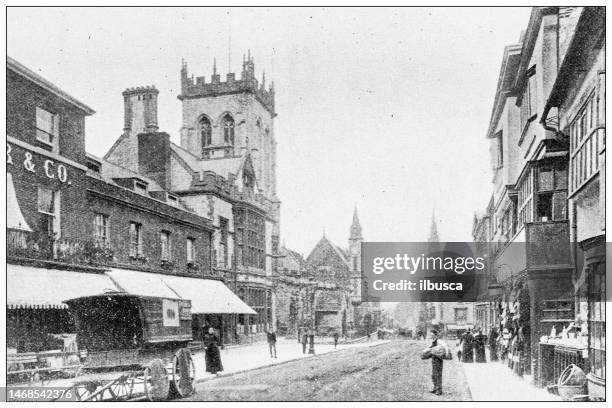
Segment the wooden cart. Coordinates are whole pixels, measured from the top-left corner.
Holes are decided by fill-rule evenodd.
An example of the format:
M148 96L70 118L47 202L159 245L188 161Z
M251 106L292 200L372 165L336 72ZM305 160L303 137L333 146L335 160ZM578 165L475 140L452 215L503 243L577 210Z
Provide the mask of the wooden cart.
M187 346L192 337L191 330L191 304L190 300L138 296L121 293L113 293L79 298L66 301L75 320L79 350L86 350L81 360L84 376L70 387L78 400L90 401L147 399L151 401L186 396L194 392L195 368L191 354Z

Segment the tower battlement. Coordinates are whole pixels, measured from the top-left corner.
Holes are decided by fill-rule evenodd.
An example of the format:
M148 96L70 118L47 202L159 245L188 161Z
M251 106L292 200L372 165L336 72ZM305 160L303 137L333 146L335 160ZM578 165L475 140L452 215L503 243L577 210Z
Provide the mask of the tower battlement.
M221 82L221 76L217 74L216 65L216 59L213 68L213 74L211 75L210 82L206 82L206 77L202 76L194 77L192 73L190 77L188 73L187 63L183 60L181 70L181 94L177 96L179 100L206 97L213 97L226 94L247 93L252 93L263 106L273 115L275 115L275 94L273 81L266 90L265 77L265 73L263 74L261 84L255 76L254 60L249 51L248 57L243 57L242 71L240 79L237 79L235 73L227 73L225 82Z

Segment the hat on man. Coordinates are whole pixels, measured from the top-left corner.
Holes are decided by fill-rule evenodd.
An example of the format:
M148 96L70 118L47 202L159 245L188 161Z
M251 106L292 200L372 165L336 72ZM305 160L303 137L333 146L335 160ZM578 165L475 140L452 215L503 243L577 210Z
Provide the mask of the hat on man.
M435 329L431 331L431 334L436 335L438 335L439 334L437 330L436 331Z

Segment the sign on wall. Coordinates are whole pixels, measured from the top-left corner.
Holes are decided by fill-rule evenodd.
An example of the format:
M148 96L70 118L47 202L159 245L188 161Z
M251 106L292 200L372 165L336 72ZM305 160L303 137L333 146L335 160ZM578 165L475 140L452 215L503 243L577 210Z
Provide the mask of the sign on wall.
M179 302L175 300L163 299L162 306L163 304L163 326L168 327L179 327Z

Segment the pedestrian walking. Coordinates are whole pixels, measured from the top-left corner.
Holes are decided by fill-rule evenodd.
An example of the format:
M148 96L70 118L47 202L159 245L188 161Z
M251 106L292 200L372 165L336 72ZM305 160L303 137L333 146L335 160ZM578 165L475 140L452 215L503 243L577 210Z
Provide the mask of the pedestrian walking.
M277 358L276 341L277 341L275 332L269 329L268 328L267 335L267 339L269 347L270 355L271 358Z
M214 327L210 327L207 334L204 337L204 343L206 348L205 355L206 371L216 375L219 372L223 370L220 353L218 345L219 343L219 338L216 336Z
M437 395L442 395L442 386L443 364L443 360L441 357L432 354L431 361L432 359L432 380L434 388L430 392ZM432 340L431 348L439 346L438 331L436 330L432 330L431 333L433 341Z
M339 336L338 332L334 332L333 336L334 344L334 348L336 349L338 344Z
M478 363L486 363L486 357L485 348L487 336L483 334L482 329L479 329L477 334L474 338L475 361Z
M302 335L302 346L303 354L306 354L308 341L308 335L306 331L304 331L304 333Z

